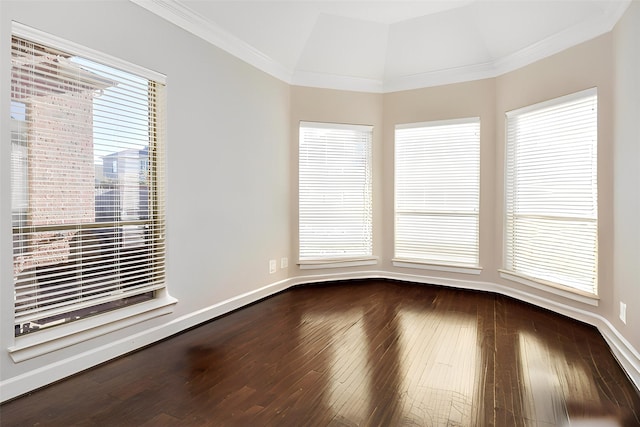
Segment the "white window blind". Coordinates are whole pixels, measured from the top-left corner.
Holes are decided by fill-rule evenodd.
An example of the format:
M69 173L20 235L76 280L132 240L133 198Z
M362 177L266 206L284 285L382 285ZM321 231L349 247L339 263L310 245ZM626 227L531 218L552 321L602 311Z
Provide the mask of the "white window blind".
M531 278L565 286L591 294L597 294L597 93L595 88L507 113L506 214L505 265L506 270Z
M395 131L395 258L421 261L427 263L478 266L479 180L480 154L480 118L470 118L433 122L397 125Z
M11 173L13 221L13 264L15 299L15 334L20 335L154 298L165 285L165 234L163 166L163 83L93 60L90 55L68 50L56 44L32 40L14 33L11 48L11 120L13 124Z
M363 257L372 255L372 195L371 170L372 127L368 126L301 122L299 144L299 260L325 260Z

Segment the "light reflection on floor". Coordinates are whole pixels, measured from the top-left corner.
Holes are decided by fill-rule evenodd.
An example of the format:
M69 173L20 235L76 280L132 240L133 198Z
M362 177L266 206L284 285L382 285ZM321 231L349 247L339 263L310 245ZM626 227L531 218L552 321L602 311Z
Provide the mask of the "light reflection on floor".
M323 397L325 405L332 409L337 419L347 420L351 423L361 424L367 415L369 407L370 377L367 364L367 343L363 328L363 314L361 309L355 309L338 315L304 314L299 336L304 340L310 337L326 337L327 341L320 357L325 360L325 367L324 378L328 381L327 390ZM317 346L317 342L307 343L311 346Z
M374 325L367 325L366 315L358 308L338 315L325 316L321 313L306 313L303 317L299 335L302 340L311 340L306 345L317 348L318 343L315 337L329 337L318 357L323 361L326 369L323 376L328 383L323 398L325 405L333 410L336 422L342 420L359 425L377 410L375 395L380 392L398 396L391 419L403 425L423 425L427 419L430 425L449 425L472 426L478 418L484 385L476 376L481 372L476 317L459 313L449 317L442 313L414 310L403 310L389 314L391 318L385 327L396 327L396 343L390 345L384 354L376 354ZM389 363L394 365L385 374L384 382L376 382L375 373L369 361L373 357L387 358Z
M602 405L594 380L585 368L575 361L568 363L567 358L560 350L551 348L531 333L522 331L518 335L519 349L519 362L523 393L525 397L523 409L529 425L542 426L587 426L592 425L603 426L620 426L615 420L606 417L591 419L582 419L578 416L572 417L567 405L577 401L583 406L588 406L590 412Z
M419 312L401 312L400 317L401 331L400 340L403 357L400 361L404 375L403 387L404 415L410 423L420 424L428 419L435 425L473 425L478 418L475 412L479 405L473 405L480 391L476 382L476 374L482 370L478 369L479 351L475 317L457 314L449 318L441 313ZM430 338L426 339L416 339L415 335Z

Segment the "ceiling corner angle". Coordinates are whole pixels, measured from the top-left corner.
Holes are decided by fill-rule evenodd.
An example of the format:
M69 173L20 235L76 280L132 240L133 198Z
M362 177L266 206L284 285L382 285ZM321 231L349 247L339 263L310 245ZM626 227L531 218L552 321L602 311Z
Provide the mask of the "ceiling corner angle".
M497 76L513 71L595 38L611 31L622 16L632 0L623 0L618 2L614 2L612 7L605 11L603 17L598 17L587 20L552 35L518 51L494 61Z
M611 31L627 9L633 0L609 0L599 12L585 20L504 56L491 58L486 62L433 70L411 74L391 76L359 77L296 69L291 69L220 26L212 18L208 18L192 10L181 0L129 0L137 5L266 73L288 84L321 88L360 92L381 93L395 92L491 78L516 70Z
M481 80L488 78L492 78L496 76L496 70L493 62L488 62L472 65L459 67L402 76L385 81L384 88L385 93L395 92L425 88L450 84Z
M272 76L287 83L292 84L293 72L281 64L253 47L187 7L177 0L129 0L133 3L223 50Z
M384 89L384 82L380 80L371 78L358 77L338 75L298 70L297 69L293 75L291 84L301 86L358 92L379 93L383 93Z

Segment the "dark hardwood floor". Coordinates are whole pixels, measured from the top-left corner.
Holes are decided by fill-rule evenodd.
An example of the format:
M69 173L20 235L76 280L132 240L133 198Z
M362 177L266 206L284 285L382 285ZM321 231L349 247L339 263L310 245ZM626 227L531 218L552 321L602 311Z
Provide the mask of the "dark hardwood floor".
M373 280L294 288L156 344L7 403L0 407L1 426L174 426L404 426L559 426L591 421L593 426L640 426L640 397L595 329L547 311L497 295L430 286Z

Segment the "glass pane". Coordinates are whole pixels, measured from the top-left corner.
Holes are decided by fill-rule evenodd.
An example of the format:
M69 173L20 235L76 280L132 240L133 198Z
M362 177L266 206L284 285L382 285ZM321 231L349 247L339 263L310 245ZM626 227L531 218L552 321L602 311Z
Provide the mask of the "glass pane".
M124 71L14 37L12 52L11 122L12 126L12 198L14 237L14 266L16 329L17 335L79 318L152 297L151 286L156 278L154 243L147 223L151 216L149 168L155 164L150 158L149 143L153 134L154 93L148 80Z

